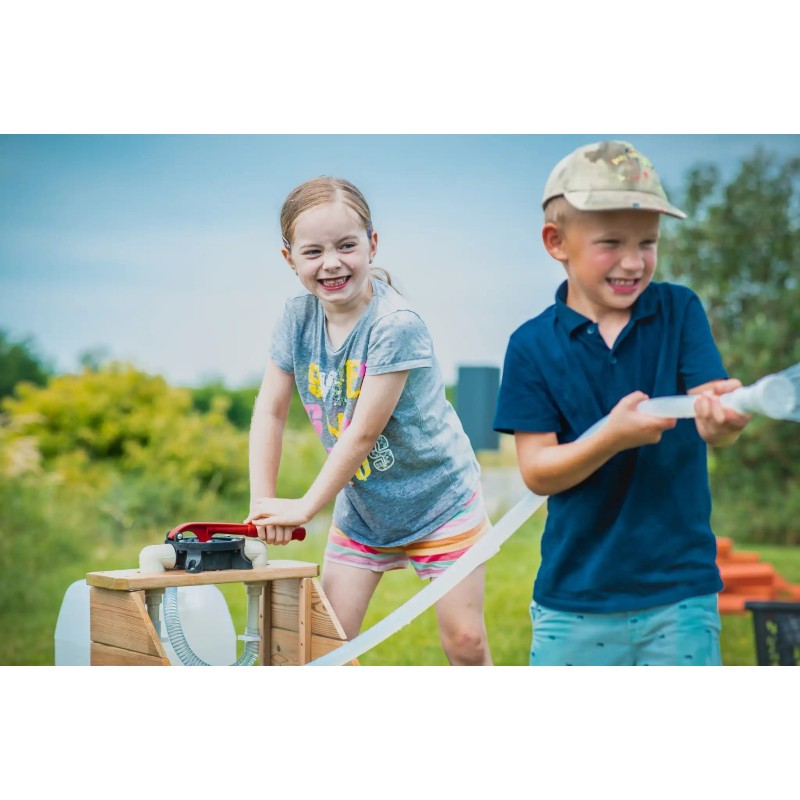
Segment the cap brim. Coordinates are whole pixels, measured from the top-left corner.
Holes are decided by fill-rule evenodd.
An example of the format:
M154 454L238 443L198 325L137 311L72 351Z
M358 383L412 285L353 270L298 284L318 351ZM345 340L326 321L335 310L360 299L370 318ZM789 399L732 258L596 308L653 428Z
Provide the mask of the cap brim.
M594 192L566 192L563 197L576 209L584 211L603 211L626 210L630 209L652 211L672 216L681 219L686 219L688 215L667 201L651 194L629 191L596 191Z

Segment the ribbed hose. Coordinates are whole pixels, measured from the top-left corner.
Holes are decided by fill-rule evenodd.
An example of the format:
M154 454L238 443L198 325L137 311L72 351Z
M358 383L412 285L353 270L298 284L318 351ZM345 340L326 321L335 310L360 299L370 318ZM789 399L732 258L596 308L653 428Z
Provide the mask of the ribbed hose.
M180 621L177 594L177 587L167 587L163 603L165 624L170 643L178 656L182 664L188 666L212 666L198 657L193 651L185 638ZM260 636L258 628L258 595L262 589L257 585L254 591L250 591L255 587L247 586L248 596L248 623L244 634L245 646L242 656L230 666L252 666L257 661L258 655Z

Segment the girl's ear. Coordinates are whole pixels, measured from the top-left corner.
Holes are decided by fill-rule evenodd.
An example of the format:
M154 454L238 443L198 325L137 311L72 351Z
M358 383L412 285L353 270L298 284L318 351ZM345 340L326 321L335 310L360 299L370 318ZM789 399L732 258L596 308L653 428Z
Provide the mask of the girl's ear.
M548 253L555 259L563 263L567 261L567 255L564 247L565 241L565 237L563 228L553 223L547 223L543 226L542 233L542 237L543 243Z
M290 251L285 247L281 249L281 253L291 268L292 270L296 272L296 267L293 262Z
M372 231L369 242L369 261L371 264L377 252L378 239L378 235L376 231Z

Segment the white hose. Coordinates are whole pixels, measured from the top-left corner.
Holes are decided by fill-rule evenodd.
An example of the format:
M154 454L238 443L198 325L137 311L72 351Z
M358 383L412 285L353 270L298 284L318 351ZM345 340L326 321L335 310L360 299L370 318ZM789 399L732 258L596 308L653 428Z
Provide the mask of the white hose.
M743 414L758 413L777 420L791 419L798 404L795 388L791 380L783 375L777 374L766 376L750 386L742 387L720 397L720 404ZM642 402L638 407L639 411L661 417L678 418L695 418L695 402L698 396L684 395L654 398Z

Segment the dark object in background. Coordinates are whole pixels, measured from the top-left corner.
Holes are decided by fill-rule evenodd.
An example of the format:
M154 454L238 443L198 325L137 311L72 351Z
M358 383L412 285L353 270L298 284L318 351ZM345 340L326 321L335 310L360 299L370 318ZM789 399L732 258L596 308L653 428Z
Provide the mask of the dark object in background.
M474 367L460 366L458 370L458 379L456 395L456 410L474 451L499 449L499 434L493 430L492 425L499 388L500 369L496 367Z
M745 604L745 608L753 613L757 660L759 666L800 666L800 602L784 602L750 601Z

